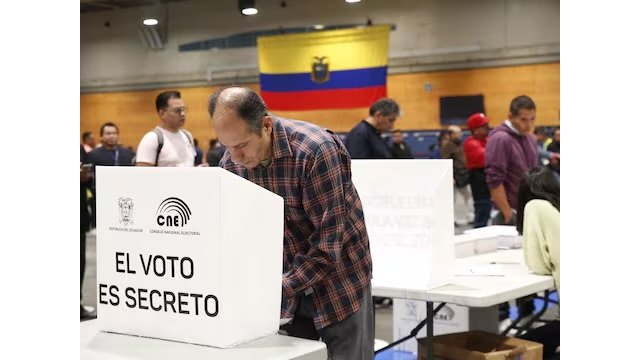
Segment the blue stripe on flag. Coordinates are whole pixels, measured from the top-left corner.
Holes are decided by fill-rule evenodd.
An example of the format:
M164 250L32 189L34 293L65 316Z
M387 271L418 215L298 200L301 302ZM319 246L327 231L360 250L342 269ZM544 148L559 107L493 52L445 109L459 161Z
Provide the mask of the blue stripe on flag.
M260 82L261 90L266 91L284 92L297 91L335 89L345 89L367 87L382 86L386 84L387 70L387 66L382 67L350 70L330 71L329 80L323 83L317 83L312 81L310 73L280 74L260 74Z

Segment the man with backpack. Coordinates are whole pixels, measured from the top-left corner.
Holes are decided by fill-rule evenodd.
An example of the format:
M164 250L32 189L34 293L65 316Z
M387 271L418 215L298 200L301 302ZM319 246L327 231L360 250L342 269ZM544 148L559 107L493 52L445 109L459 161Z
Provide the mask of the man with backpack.
M136 161L137 166L185 167L193 167L195 163L196 152L193 137L190 132L183 128L185 122L187 109L184 104L179 91L167 91L159 94L156 99L156 108L160 121L158 126L144 135L137 148Z

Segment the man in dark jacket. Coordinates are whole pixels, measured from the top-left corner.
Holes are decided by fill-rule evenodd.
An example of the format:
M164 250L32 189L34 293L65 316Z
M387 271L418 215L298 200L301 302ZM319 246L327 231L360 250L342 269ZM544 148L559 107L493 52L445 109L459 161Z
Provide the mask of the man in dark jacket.
M392 133L392 140L391 149L392 157L396 159L412 159L414 158L411 147L404 141L404 134L399 130L394 130Z
M134 153L119 144L119 130L116 124L110 122L106 122L100 128L100 139L102 146L95 149L88 154L85 163L93 165L93 177L90 186L95 199L97 196L95 185L95 166L133 166Z
M133 161L134 153L119 144L119 130L116 124L109 122L102 125L100 129L100 139L102 146L95 149L87 155L87 163L97 166L132 166L134 165Z
M466 165L466 161L462 143L462 131L460 127L453 125L449 127L450 139L442 146L441 153L441 159L453 159L454 193L454 217L456 225L466 225L473 222L473 213L471 201L472 198L469 183L469 172Z
M83 166L86 161L87 154L82 144L80 147L80 303L80 320L86 320L96 318L96 314L95 310L82 305L82 292L86 261L86 233L89 229L90 215L88 211L87 190L90 183L91 173L88 167Z
M393 157L386 142L382 139L381 134L388 131L392 130L396 119L399 115L400 110L398 104L393 100L386 97L375 102L369 109L369 116L356 125L349 133L346 138L345 145L352 159L388 159Z

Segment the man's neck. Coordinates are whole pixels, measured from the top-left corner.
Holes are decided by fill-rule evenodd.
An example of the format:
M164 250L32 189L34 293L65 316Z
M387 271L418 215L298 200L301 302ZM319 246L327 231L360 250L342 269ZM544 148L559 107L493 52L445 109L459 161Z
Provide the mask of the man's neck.
M173 133L177 133L180 129L181 128L175 128L177 129L171 128L163 124L160 124L159 127L165 130Z
M506 126L510 128L512 131L518 135L522 135L521 133L513 124L508 118L505 122Z
M364 120L368 123L377 129L375 121L371 116L369 116Z
M103 148L107 149L108 150L114 150L117 146L117 144L112 146L111 146L107 144L103 144Z
M370 116L369 116L364 120L368 123L375 128L378 133L382 133L382 131L380 131L376 125L375 120Z
M273 156L273 149L275 138L272 128L272 132L269 134L270 138L270 145L265 156L261 161L262 166L267 167L271 164Z

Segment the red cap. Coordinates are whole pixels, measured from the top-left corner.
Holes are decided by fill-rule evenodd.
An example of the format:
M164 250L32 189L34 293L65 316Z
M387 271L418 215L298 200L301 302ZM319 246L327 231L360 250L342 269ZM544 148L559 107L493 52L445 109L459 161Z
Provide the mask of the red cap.
M485 115L486 114L480 113L475 113L470 116L467 121L467 125L470 131L480 127L487 125L488 125L489 121Z

